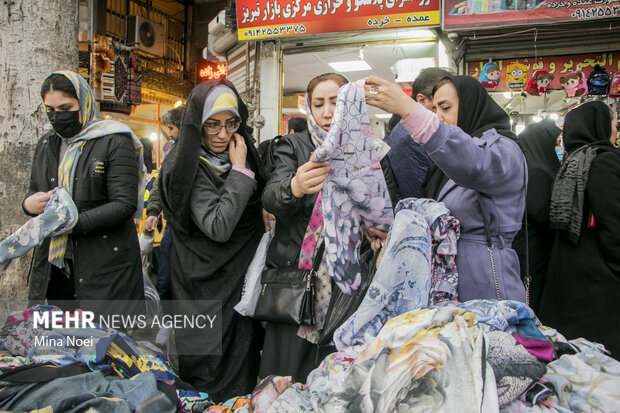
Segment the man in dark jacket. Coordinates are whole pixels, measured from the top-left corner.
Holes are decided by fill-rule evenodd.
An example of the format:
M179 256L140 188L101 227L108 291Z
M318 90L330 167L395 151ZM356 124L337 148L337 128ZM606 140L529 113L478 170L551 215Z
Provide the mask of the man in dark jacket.
M412 197L418 198L423 197L422 185L432 162L423 148L412 139L403 126L398 122L384 140L391 148L388 157L398 184L400 199ZM449 73L443 69L434 67L423 69L415 80L412 89L412 98L430 110L432 110L432 91L434 86Z

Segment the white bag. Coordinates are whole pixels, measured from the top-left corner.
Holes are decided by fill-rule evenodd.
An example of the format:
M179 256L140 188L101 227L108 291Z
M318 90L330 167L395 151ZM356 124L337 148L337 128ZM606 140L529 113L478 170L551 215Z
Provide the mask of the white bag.
M241 300L234 308L240 315L252 317L253 316L260 293L261 285L261 277L265 264L268 247L272 238L272 232L267 230L262 237L255 254L250 264L246 273Z
M143 233L139 235L139 245L141 254L144 255L151 253L154 247L154 231L148 233L144 230Z

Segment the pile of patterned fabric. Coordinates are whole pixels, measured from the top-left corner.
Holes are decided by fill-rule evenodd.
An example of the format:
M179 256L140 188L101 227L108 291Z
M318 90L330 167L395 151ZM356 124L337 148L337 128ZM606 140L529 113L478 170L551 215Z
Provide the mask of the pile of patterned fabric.
M125 334L103 328L88 329L66 328L48 330L33 327L33 312L54 310L49 306L36 306L10 317L0 332L0 411L31 411L46 408L50 411L161 412L211 413L338 412L569 412L620 411L620 363L608 356L603 348L582 338L569 341L553 329L542 327L531 310L522 303L513 301L473 300L461 304L447 303L406 312L387 321L376 337L329 355L310 375L306 384L292 383L290 377L269 376L259 383L253 394L238 397L216 406L206 394L200 393L179 379L164 356L147 342L135 342ZM60 343L67 337L94 337L93 345L77 347ZM52 345L34 345L37 338L46 337Z
M555 330L537 326L537 320L531 309L518 301L474 300L457 305L452 304L410 311L389 320L376 337L365 344L345 348L327 357L309 376L306 384L292 384L279 392L273 391L271 400L262 400L262 405L253 412L510 412L563 412L620 411L620 363L606 355L604 349L584 339L568 341ZM289 378L270 378L274 382L285 381Z
M63 328L47 329L33 326L34 312L48 315L59 308L43 305L37 305L19 313L13 313L0 331L0 411L99 412L158 412L205 412L214 404L207 395L199 392L179 379L165 356L148 342L135 342L127 335L118 331L101 327L93 328ZM79 345L69 343L68 337L77 342L77 338L89 339Z

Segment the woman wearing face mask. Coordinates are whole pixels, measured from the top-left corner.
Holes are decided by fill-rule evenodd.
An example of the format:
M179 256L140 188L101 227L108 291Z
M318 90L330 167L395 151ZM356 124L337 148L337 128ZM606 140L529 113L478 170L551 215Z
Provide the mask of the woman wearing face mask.
M521 226L525 205L525 159L511 132L509 117L492 99L481 84L470 76L447 76L434 87L433 102L436 114L413 101L396 85L371 75L367 80L366 90L367 103L401 116L403 125L415 141L423 146L431 159L439 168L439 176L430 177L433 188L427 187L428 195L443 203L462 224L456 261L459 274L458 297L460 301L482 298L510 299L526 302L525 290L520 278L519 261L510 243Z
M276 145L274 153L274 168L263 194L264 208L275 215L278 223L267 254L266 268L298 268L302 244L306 234L318 194L323 187L329 170L328 162L317 162L309 161L312 152L322 144L330 128L340 87L348 83L347 79L336 73L326 73L311 80L307 86L306 105L310 109L307 131L283 136ZM267 323L259 377L273 375L292 376L294 380L304 382L309 372L317 366L324 356L336 350L332 342L333 331L354 312L364 295L370 281L373 264L367 265L362 287L347 297L332 282L326 271L325 253L316 275L317 291L315 303L316 325L309 329L291 324ZM396 182L383 150L382 168L393 203L397 198ZM322 242L321 229L316 229L318 238L314 251L318 250ZM373 237L386 237L384 233L371 229ZM378 247L380 240L376 238L371 241ZM367 244L362 246L362 251L366 251ZM362 255L370 258L371 253Z
M180 129L178 142L164 161L159 179L161 199L172 237L170 272L173 300L216 300L221 302L221 322L222 328L221 355L197 355L202 348L188 348L188 342L200 345L207 342L213 333L208 329L193 331L182 329L175 330L175 340L179 354L179 367L180 377L211 396L216 401L224 401L231 397L250 393L255 386L258 371L260 344L260 327L251 318L240 316L233 308L240 300L245 274L265 230L262 215L261 196L265 181L259 157L251 141L250 129L247 125L248 112L231 83L221 80L200 83L195 87L188 99Z
M50 241L46 240L35 252L31 275L29 296L31 301L83 300L144 300L140 255L133 219L138 203L141 145L129 127L114 121L97 119L97 109L93 94L85 80L76 73L65 71L51 74L44 82L41 89L42 100L53 130L41 137L36 147L28 192L23 203L23 211L34 217L43 212L50 197L49 190L62 185L69 192L79 212L78 222L68 237L54 237L55 248L50 251Z
M620 331L618 324L620 309L617 300L620 293L620 171L620 149L613 147L617 138L617 118L607 105L600 101L593 101L578 106L566 115L563 129L566 157L556 176L551 194L550 220L552 229L558 229L551 253L540 305L539 317L542 322L557 329L569 339L581 337L601 343L611 352L612 357L620 360Z

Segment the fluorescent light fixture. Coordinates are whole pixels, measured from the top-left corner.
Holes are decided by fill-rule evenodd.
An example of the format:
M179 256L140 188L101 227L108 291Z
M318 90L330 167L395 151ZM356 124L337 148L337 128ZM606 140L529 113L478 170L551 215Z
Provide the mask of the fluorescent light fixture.
M157 134L154 132L150 134L149 139L152 141L157 141L158 139Z
M439 67L449 67L450 63L449 62L449 58L447 53L445 47L441 41L439 41L438 44L438 61Z
M363 71L372 70L371 66L365 61L360 60L358 61L350 61L332 62L327 64L338 72L346 72Z
M517 124L516 129L516 134L518 135L525 129L525 125L520 123L521 124Z
M381 113L379 114L375 114L375 117L379 119L388 119L392 117L392 115L391 114Z
M531 119L535 122L540 122L542 119L542 117L540 116L535 116Z
M181 100L179 100L174 104L174 108L178 108L179 107L183 104Z
M549 115L550 119L555 120L556 120L560 117L557 115L559 114L553 113Z
M406 29L398 31L397 37L400 39L413 39L432 38L436 38L437 36L434 32L428 29Z
M507 91L509 92L504 92L503 96L507 99L513 98L512 97L512 92L511 92Z
M391 68L391 69L395 76L395 80L400 83L413 82L417 77L422 69L430 67L435 67L435 63L434 58L426 57L424 58L411 58L398 60Z

